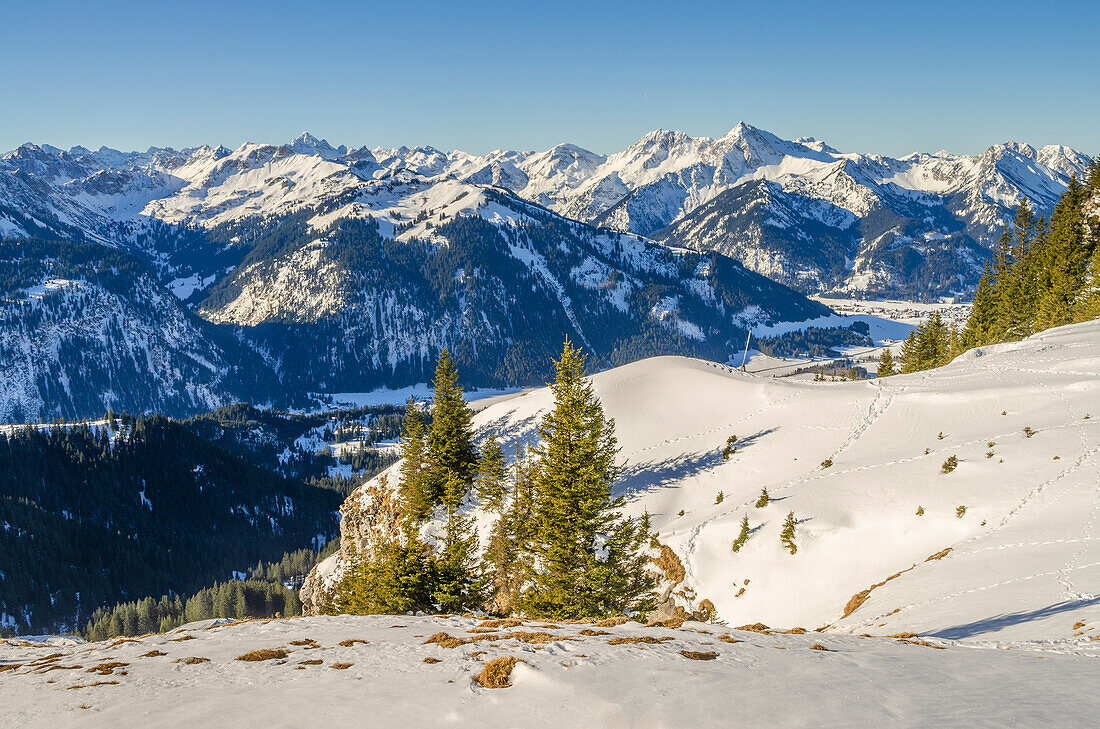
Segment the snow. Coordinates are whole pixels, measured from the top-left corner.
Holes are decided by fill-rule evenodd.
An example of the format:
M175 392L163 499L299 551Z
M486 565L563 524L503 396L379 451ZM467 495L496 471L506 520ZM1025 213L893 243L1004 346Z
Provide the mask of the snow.
M935 639L943 650L889 639L846 636L765 634L689 622L680 629L646 628L634 623L594 629L603 635L580 636L581 624L546 628L539 622L496 632L504 638L448 648L424 642L438 631L467 639L476 619L411 616L337 616L249 622L208 621L136 640L81 644L0 643L0 665L27 662L62 653L51 665L83 668L53 671L24 667L0 674L0 699L8 725L24 728L238 726L249 727L358 726L599 727L732 726L862 726L1025 726L1092 727L1100 704L1094 691L1096 651L1006 650L966 647ZM519 658L506 689L486 689L473 681L488 661L501 655ZM238 661L236 657L250 651L283 646L291 650L286 660ZM507 634L548 631L548 643L530 644ZM652 644L610 644L611 638L666 639ZM124 662L109 675L88 674L88 667ZM681 651L715 652L714 660L688 660ZM189 656L208 660L190 665L178 661ZM317 647L291 644L310 638ZM153 650L167 655L142 657ZM816 642L829 650L810 650Z
M730 367L679 357L651 358L592 376L594 387L615 422L626 470L619 489L632 516L648 512L661 539L682 557L691 588L729 622L830 627L829 632L887 634L906 631L997 644L1061 641L1083 645L1089 639L1072 637L1078 619L1100 632L1100 504L1096 487L1097 457L1100 452L1100 325L1098 321L1051 330L1019 343L977 349L940 370L864 382L816 383L740 373ZM507 454L516 442L535 439L534 424L552 400L544 388L479 412L476 425L496 431ZM781 550L777 534L789 510L800 520L795 557ZM917 566L874 591L862 607L845 617L844 608L852 596L913 565ZM743 514L757 531L738 554L729 551ZM727 436L739 435L737 453L727 462L720 455ZM765 510L751 506L764 486L774 500ZM950 455L958 456L959 468L947 475L939 468ZM946 548L953 550L943 559L924 560ZM1023 434L1026 426L1038 432L1032 439ZM957 506L967 506L963 519L956 516Z
M313 412L323 412L335 409L366 407L386 405L404 405L410 397L422 401L430 400L434 393L429 383L420 383L415 385L399 388L381 388L367 392L315 393L311 395L325 404ZM477 388L463 393L468 402L475 403L484 399L515 395L521 392L522 388Z

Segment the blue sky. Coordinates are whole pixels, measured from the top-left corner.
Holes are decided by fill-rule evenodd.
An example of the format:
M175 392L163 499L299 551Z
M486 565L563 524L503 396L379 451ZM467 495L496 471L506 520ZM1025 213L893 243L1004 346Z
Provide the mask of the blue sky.
M3 60L0 70L0 150L25 142L124 148L287 141L306 129L338 145L428 144L480 153L496 148L543 149L565 140L601 152L616 151L658 126L715 137L742 120L785 137L816 136L843 150L903 154L915 150L972 153L1009 138L1038 145L1061 142L1092 154L1100 151L1100 64L1095 35L1100 25L1100 2L779 2L664 3L392 2L66 2L1 0Z

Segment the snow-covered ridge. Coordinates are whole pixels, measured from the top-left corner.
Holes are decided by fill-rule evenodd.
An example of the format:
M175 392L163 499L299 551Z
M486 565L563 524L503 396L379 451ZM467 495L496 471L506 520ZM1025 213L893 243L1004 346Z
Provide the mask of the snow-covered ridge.
M1051 330L1023 341L973 350L942 369L864 382L819 383L745 374L714 363L678 357L649 358L591 377L608 415L614 418L626 470L618 489L633 516L649 513L659 538L682 559L686 577L673 599L690 611L707 598L730 625L755 623L825 629L827 633L887 635L908 632L987 645L999 641L1064 642L1075 650L1093 649L1100 641L1100 504L1096 478L1100 446L1100 320ZM508 454L517 443L534 441L537 419L551 404L551 393L544 388L485 408L474 417L479 432L494 431ZM798 519L795 555L783 549L778 534L789 511ZM344 504L344 519L369 503L370 482ZM751 536L738 553L731 551L743 516L749 517ZM474 508L479 534L489 533L494 516ZM738 436L736 452L726 461L721 451L730 435ZM765 508L754 507L763 487L772 499ZM392 486L399 476L396 465L385 475ZM953 455L959 463L948 473L943 466Z

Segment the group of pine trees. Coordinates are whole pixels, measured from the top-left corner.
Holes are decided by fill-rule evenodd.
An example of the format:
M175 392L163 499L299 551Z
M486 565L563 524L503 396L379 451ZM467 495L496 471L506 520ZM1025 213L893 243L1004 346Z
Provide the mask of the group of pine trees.
M613 420L608 420L586 377L585 355L567 342L555 364L554 405L539 424L540 445L519 447L510 467L492 432L475 447L471 412L462 395L454 362L444 350L436 366L429 423L412 400L407 407L401 442L400 488L397 493L401 514L400 534L379 538L351 560L326 607L329 612L378 613L424 610L457 611L483 608L500 614L515 613L552 618L580 618L643 610L653 585L642 549L649 536L649 519L628 519L619 512L623 500L612 497L612 486L620 474ZM482 551L469 512L476 504L497 517Z
M964 327L951 327L936 313L906 338L896 362L890 351L884 349L879 364L879 376L914 372L942 366L969 348L1016 340L1049 328L1100 317L1100 220L1088 208L1100 197L1100 160L1094 162L1085 185L1073 177L1048 220L1035 214L1026 198L1019 204L1011 224L1005 230L975 292L972 311Z

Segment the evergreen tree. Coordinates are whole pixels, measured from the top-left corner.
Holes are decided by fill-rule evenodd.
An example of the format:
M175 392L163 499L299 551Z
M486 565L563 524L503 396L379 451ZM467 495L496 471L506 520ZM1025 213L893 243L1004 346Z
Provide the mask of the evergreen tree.
M533 454L527 447L517 447L512 467L512 478L513 486L510 501L497 521L491 533L484 557L487 568L491 611L500 614L508 614L518 607L527 578L533 568L531 554L522 548L530 544L533 536L534 503L533 499L534 475L537 464Z
M607 418L586 377L585 355L566 341L560 358L556 363L556 376L553 385L554 407L539 423L540 444L536 452L537 465L533 473L533 534L529 547L533 557L529 585L523 598L523 609L534 615L563 619L600 616L644 607L644 599L654 583L645 566L647 559L641 551L649 535L647 519L632 521L617 512L624 500L612 498L612 485L622 470L616 461L618 451L613 422Z
M477 489L479 498L483 506L488 509L499 512L502 508L507 486L506 482L507 472L502 450L491 431L481 449L478 471Z
M899 358L901 366L900 371L906 374L916 372L922 370L916 330L911 330L908 336L903 342Z
M401 482L401 492L408 520L416 522L424 520L429 516L434 505L432 495L429 490L427 474L427 430L422 416L414 398L410 397L407 403L400 443L400 449L402 461L400 468Z
M455 508L449 508L441 554L432 559L431 599L443 612L457 612L480 608L484 598L484 582L477 556L478 540L472 526L472 519ZM449 491L459 490L461 486L455 485L458 477L452 476Z
M472 414L464 398L459 384L457 371L448 351L444 349L438 358L433 385L434 392L431 410L432 423L428 440L428 454L430 465L427 475L426 492L433 507L439 503L455 508L473 483L478 467L478 457L473 445L471 420ZM458 487L447 490L448 483Z
M769 502L769 496L766 487L762 487L760 495L755 503L755 508L763 508L767 506Z
M1041 252L1039 290L1035 326L1036 331L1071 323L1076 295L1083 283L1087 260L1085 241L1085 223L1083 211L1084 191L1074 176L1069 186L1059 201L1052 215L1048 238Z
M741 524L740 533L733 543L732 550L734 553L739 552L746 542L751 532L747 515L744 515Z
M780 535L780 539L784 546L793 555L798 551L794 541L796 534L796 529L797 521L792 511L787 516L784 522L783 528Z
M879 359L877 373L877 377L887 377L897 374L896 365L891 351L888 347L883 349Z
M429 553L423 544L416 540L409 540L405 544L395 541L383 541L373 544L368 556L362 553L353 557L336 586L329 602L323 606L323 612L330 614L371 614L402 613L412 610L424 609L430 607Z

